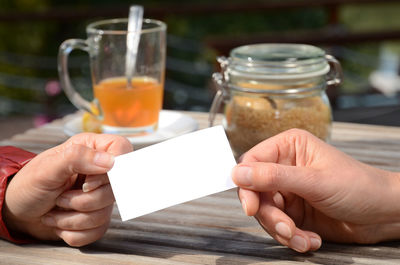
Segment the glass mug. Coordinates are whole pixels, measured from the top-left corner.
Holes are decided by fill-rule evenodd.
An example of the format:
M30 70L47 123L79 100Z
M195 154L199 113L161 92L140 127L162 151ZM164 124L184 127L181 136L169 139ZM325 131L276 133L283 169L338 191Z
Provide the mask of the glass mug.
M166 42L166 24L158 20L144 19L142 27L135 68L129 88L125 72L127 47L128 19L112 19L95 22L88 25L86 29L88 38L84 40L80 39L70 39L63 42L60 47L59 52L58 68L62 88L71 102L79 109L90 113L102 122L102 132L111 133L126 135L139 135L157 130L159 114L162 107L165 72ZM90 102L82 97L74 88L69 77L68 66L68 56L75 48L89 53L94 100Z

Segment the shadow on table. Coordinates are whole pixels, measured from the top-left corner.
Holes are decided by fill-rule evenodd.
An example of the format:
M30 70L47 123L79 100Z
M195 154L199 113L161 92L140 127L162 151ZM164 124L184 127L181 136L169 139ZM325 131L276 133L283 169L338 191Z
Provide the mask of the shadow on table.
M273 262L277 263L281 262L300 263L304 262L322 264L386 264L392 261L400 261L399 251L400 247L400 242L394 242L371 245L360 245L342 244L324 243L322 248L315 252L302 254L282 246L275 241L264 234L259 236L254 236L247 233L227 232L231 235L231 240L219 238L224 238L228 235L224 233L221 235L216 234L212 237L207 236L195 236L189 239L185 236L176 235L172 237L167 241L160 234L160 240L148 239L141 238L141 236L129 238L109 236L106 240L102 240L80 250L85 253L92 253L104 250L104 254L111 253L120 253L130 255L135 255L180 262L208 264L253 264L259 262Z

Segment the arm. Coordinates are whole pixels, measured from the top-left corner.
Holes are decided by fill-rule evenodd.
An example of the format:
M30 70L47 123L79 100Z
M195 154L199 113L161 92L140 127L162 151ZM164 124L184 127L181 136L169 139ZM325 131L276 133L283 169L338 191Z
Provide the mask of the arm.
M238 193L247 214L256 217L259 222L269 234L282 244L301 252L318 249L321 245L321 239L337 242L356 243L373 243L400 238L400 178L399 173L391 172L369 166L350 157L306 132L294 129L271 138L254 147L244 155L242 161L233 171L233 179L240 188Z

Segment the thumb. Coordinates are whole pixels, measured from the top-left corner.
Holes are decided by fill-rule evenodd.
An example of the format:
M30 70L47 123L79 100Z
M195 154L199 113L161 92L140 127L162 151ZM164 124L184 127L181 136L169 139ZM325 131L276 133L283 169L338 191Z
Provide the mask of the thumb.
M315 191L318 184L317 171L313 169L305 167L289 166L272 163L256 162L251 162L253 163L240 164L235 167L232 172L232 178L236 185L242 188L248 189L261 192L270 191L278 191L276 190L291 192L303 197L308 196L314 191Z
M45 172L45 174L37 177L39 177L38 181L44 184L44 186L50 189L53 188L57 188L66 183L66 181L76 174L82 174L89 175L102 174L107 172L112 168L114 161L114 156L104 151L97 151L92 148L83 145L71 143L73 144L66 145L62 148L54 152L43 153L43 158L40 154L37 158L39 163L36 166L37 169Z

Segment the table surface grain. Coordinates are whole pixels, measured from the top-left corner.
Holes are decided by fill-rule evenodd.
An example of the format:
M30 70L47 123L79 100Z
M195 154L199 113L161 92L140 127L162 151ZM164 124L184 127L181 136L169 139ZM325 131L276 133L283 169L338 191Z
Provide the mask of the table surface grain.
M325 242L320 250L313 253L300 254L280 245L267 235L253 218L244 215L234 189L175 206L125 222L121 221L116 207L114 207L110 228L102 239L86 247L76 248L69 247L60 242L16 245L0 239L0 264L157 264L297 264L301 263L320 264L400 264L400 242L393 242L369 245L336 244ZM346 153L361 161L384 169L400 171L400 128L334 122L330 143ZM63 124L80 114L72 114L39 128L31 129L22 134L16 135L9 139L0 142L0 145L13 145L37 153L61 143L69 138L63 132ZM182 112L197 119L200 129L208 126L208 113ZM221 122L221 116L217 116L217 124Z

